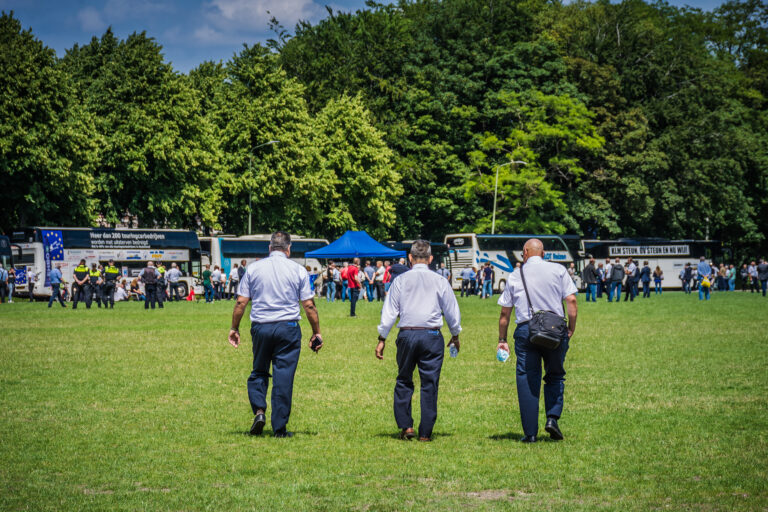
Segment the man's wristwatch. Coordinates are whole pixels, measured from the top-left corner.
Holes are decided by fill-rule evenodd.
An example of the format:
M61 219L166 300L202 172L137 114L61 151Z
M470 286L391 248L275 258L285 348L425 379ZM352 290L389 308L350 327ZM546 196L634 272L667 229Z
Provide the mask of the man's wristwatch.
M230 331L232 331L239 334L239 329L237 328L230 328Z
M507 339L505 338L499 338L499 343L507 343Z

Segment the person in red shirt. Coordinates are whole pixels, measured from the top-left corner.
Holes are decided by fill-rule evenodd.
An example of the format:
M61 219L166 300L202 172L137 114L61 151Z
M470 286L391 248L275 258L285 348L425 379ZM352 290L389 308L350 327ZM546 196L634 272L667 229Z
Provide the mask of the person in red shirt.
M348 288L348 262L344 262L343 267L340 272L341 281L342 285L342 292L341 297L343 303L348 296L349 291Z
M354 258L353 263L348 268L347 272L348 286L350 294L350 317L356 317L355 311L356 305L361 290L361 286L358 278L360 261L359 258Z
M385 267L385 271L383 279L385 291L385 296L388 292L391 285L391 275L390 271L391 267L391 262L389 261L385 261L384 264Z

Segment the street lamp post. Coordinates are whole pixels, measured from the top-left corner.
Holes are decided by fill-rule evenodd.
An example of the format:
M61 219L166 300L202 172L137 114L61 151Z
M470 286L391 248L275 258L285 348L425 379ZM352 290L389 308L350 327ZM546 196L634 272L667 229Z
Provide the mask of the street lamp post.
M281 142L278 140L272 140L265 143L259 145L253 148L251 152L250 159L249 172L253 175L253 164L254 156L253 152L262 147L275 144ZM249 213L248 224L248 235L252 234L252 192L253 191L249 190L249 200L248 209Z
M514 160L501 165L496 167L496 174L495 181L494 198L492 220L492 227L491 234L495 234L495 223L497 200L499 170L500 168L511 165L516 165L518 164L527 165L527 162L523 161L516 161Z

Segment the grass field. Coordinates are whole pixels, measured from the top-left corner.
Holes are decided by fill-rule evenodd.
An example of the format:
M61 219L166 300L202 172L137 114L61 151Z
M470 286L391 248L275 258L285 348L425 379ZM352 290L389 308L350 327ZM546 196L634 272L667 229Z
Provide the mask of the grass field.
M715 295L708 304L676 292L633 303L580 304L579 324L566 361L567 376L562 442L544 442L522 445L513 364L495 361L498 309L494 302L460 298L464 330L459 358L445 360L441 381L438 419L433 443L399 442L391 410L395 372L394 343L389 342L383 363L374 358L378 304L360 304L358 319L347 318L348 304L318 302L326 345L318 356L303 348L296 381L290 429L298 433L292 440L245 436L252 420L245 387L251 364L250 340L236 350L225 342L232 304L177 303L146 313L138 303L119 303L114 311L48 308L42 303L0 304L0 507L4 510L460 510L768 510L768 299L739 292Z

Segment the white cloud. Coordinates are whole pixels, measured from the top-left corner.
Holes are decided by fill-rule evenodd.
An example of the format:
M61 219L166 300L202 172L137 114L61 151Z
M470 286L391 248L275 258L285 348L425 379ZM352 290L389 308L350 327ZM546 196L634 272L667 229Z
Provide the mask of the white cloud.
M313 19L325 11L311 0L213 0L207 5L208 9L207 17L210 23L223 30L250 30L263 31L267 26L269 19L273 16L285 27L291 29L300 20L306 20Z
M107 28L107 24L99 11L92 7L87 7L80 10L77 14L77 18L83 30L90 32L99 32Z
M173 7L168 3L164 3L157 0L106 0L103 10L110 20L117 19L135 19L150 15L156 15L162 13L168 13L173 11Z
M202 44L228 44L232 42L230 37L229 37L222 32L206 24L196 29L193 33L193 37L196 42Z

